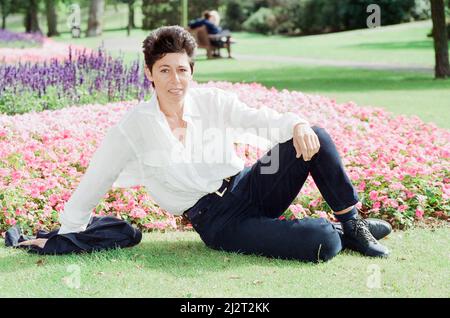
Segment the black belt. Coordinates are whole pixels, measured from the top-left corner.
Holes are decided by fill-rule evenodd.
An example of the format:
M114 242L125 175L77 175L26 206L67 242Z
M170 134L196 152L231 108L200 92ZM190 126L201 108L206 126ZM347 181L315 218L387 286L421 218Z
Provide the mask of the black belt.
M233 176L223 179L222 185L221 185L219 189L214 192L207 194L210 195L218 195L219 197L223 197L223 196L226 192L231 182L235 176ZM182 216L187 219L189 220L188 212L192 209L195 205L194 206L190 208L183 212Z

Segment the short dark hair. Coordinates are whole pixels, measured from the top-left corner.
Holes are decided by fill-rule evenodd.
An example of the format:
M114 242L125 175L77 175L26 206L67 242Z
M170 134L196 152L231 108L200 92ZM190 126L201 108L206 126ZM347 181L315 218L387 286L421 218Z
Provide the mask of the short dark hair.
M181 53L185 52L188 56L192 75L193 71L194 65L194 55L197 44L195 38L186 30L180 26L175 25L173 26L165 26L158 28L151 32L143 42L143 50L145 63L151 72L154 64L168 53ZM153 82L152 84L154 88Z

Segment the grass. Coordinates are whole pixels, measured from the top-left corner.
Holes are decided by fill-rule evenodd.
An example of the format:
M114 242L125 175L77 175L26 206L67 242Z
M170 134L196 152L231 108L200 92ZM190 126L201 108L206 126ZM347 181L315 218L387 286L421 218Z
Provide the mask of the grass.
M258 55L291 56L328 60L347 61L354 61L370 63L385 63L396 65L434 66L434 60L433 39L427 36L431 29L431 20L386 26L375 29L366 29L302 37L268 36L245 33L237 34L236 38L240 45L236 45L235 52L243 54Z
M121 28L125 28L128 23L128 8L126 4L121 3L117 3L117 5L111 4L106 4L102 20L104 30L109 30ZM62 5L57 10L58 19L57 30L62 34L66 33L66 34L70 33L68 22L71 16L71 12L69 7ZM6 28L18 32L24 32L23 14L10 14L6 20ZM87 28L87 23L89 15L89 10L88 6L82 6L80 13L80 26L83 32L85 32ZM142 11L140 10L142 1L137 0L135 8L135 23L137 27L141 27L142 23ZM46 16L43 14L39 14L38 17L40 27L43 33L46 33L47 29L47 25Z
M200 82L206 82L210 80L221 80L235 82L258 82L268 87L293 90L330 97L339 102L353 101L360 106L369 106L382 107L398 115L417 115L427 122L433 122L442 128L450 128L450 80L434 80L432 75L420 73L380 71L330 67L310 67L281 62L276 64L264 64L257 62L244 62L226 59L212 62L203 60L197 62L194 77Z
M329 262L314 265L293 260L272 259L259 256L242 255L213 250L206 247L195 232L146 233L140 244L132 248L111 250L82 255L47 256L29 255L23 250L0 248L0 297L233 297L450 297L448 282L450 271L448 243L449 228L425 229L417 228L403 232L395 232L382 241L390 248L392 255L387 259L366 258L354 252L344 251Z

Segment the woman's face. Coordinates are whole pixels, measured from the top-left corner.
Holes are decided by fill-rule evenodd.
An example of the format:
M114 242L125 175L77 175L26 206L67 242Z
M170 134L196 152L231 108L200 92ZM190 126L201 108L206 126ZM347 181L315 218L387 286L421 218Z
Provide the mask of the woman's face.
M191 69L189 63L189 56L184 52L182 53L168 53L154 64L150 73L147 67L145 67L145 73L148 79L154 83L158 97L169 103L178 103L182 101L189 87L190 82L192 79Z

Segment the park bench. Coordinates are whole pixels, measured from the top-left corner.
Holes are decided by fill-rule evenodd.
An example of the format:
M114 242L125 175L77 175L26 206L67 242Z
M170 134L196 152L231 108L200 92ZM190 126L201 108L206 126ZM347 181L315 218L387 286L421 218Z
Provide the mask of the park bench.
M188 28L188 31L193 35L197 42L198 48L206 49L206 54L208 59L213 58L214 53L220 57L220 48L212 44L211 40L218 40L222 39L224 43L222 48L226 48L228 53L228 58L232 58L231 53L231 44L236 43L231 40L231 35L230 33L214 35L208 34L206 27L207 26L204 26L193 29Z

